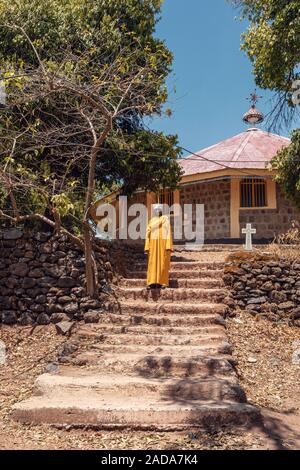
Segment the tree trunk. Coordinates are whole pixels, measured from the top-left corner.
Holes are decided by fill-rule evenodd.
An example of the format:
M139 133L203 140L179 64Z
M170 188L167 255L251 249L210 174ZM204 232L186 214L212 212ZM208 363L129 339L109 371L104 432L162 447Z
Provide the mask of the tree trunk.
M92 298L95 298L97 294L98 282L94 261L93 247L91 237L91 232L88 221L89 219L89 213L93 200L95 184L95 171L97 156L100 149L108 134L112 127L112 117L108 115L105 129L98 139L95 138L95 142L91 154L89 166L89 170L85 209L85 213L83 222L84 226L85 261L86 265L86 287L87 295Z
M92 259L93 257L93 251L90 231L89 227L85 224L84 231L85 256L85 263L86 285L86 292L89 297L94 298L96 297L97 290L96 279L96 274L94 268Z

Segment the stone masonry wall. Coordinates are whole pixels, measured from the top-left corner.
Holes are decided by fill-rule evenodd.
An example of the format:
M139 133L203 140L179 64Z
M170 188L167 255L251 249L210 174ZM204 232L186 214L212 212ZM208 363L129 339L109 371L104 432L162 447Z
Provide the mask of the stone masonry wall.
M245 227L247 223L252 223L257 231L254 239L272 239L276 236L287 232L291 227L291 222L294 221L300 222L300 212L283 194L279 187L277 186L277 210L240 210L240 226Z
M272 255L264 254L248 254L244 252L230 254L224 273L224 282L230 289L233 297L236 303L236 307L272 321L283 321L300 327L300 261L296 261L292 262L288 259L282 259Z
M228 238L230 237L230 180L223 180L221 181L200 183L184 186L181 191L181 205L186 204L204 204L205 216L205 239L210 240ZM192 218L195 219L195 211Z
M124 273L123 258L124 248L105 242L99 242L96 256L98 265L100 288L97 300L92 300L86 297L85 290L85 266L83 252L64 237L52 236L48 233L24 233L15 229L0 231L0 323L9 324L19 323L24 325L37 323L41 324L56 323L66 320L75 320L96 321L101 312L107 308L111 291L110 284L118 282L118 277Z

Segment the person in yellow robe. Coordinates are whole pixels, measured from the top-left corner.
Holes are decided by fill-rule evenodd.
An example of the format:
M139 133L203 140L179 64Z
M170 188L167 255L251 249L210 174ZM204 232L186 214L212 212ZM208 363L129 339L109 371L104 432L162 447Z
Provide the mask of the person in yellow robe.
M145 246L145 252L148 256L148 262L147 285L148 289L153 288L165 288L169 286L169 276L171 257L173 247L172 232L170 222L168 217L163 215L163 206L159 204L153 205L154 216L150 221L147 228Z

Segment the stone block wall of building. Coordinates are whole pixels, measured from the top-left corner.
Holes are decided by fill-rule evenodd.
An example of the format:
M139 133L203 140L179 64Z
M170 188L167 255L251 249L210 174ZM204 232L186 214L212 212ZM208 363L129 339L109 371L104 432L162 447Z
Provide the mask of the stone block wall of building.
M245 227L247 223L251 223L257 232L253 239L265 239L269 240L274 239L274 237L287 232L291 227L292 220L300 223L300 212L284 195L277 185L276 193L277 201L277 209L267 210L240 210L240 214L239 219L241 228Z
M219 181L198 183L184 186L181 190L180 195L180 202L182 206L185 204L204 204L205 226L205 240L215 240L227 238L230 238L230 180L221 180ZM194 208L193 217L193 225L195 228L195 210Z

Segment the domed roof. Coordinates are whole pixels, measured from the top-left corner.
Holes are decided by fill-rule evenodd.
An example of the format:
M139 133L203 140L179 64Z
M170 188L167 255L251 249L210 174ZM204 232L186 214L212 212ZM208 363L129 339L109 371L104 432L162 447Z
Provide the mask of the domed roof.
M207 173L215 171L235 169L265 169L269 161L282 149L286 147L290 144L290 139L274 134L266 132L256 128L252 128L244 132L198 152L182 159L179 162L184 172L184 176Z

